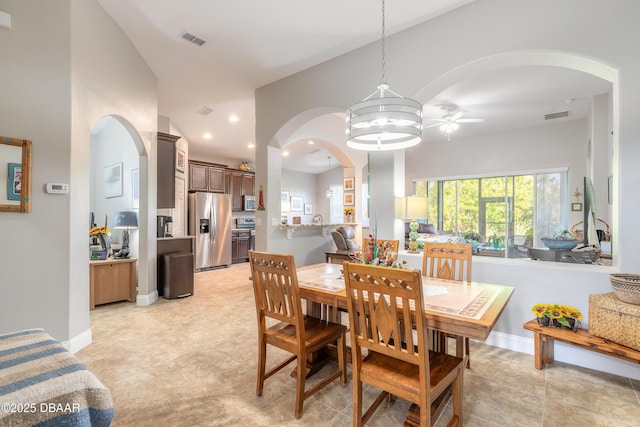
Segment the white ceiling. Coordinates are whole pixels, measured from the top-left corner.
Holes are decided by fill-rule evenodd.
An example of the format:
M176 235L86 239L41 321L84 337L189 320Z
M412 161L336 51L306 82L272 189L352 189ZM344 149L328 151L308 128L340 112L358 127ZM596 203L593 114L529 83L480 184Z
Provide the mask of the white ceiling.
M255 120L254 89L380 39L381 26L380 4L369 0L325 0L321 1L281 0L180 0L97 0L128 36L158 78L159 114L168 117L190 142L190 156L197 158L200 153L215 152L217 156L239 160L254 160L253 150L247 146L254 141ZM610 84L592 76L570 70L547 67L518 67L504 70L462 81L444 91L425 104L425 118L441 118L444 114L439 105L453 103L467 112L464 118L483 118L486 122L463 124L452 138L516 128L544 125L543 114L572 110L567 120L585 118L591 96L608 92ZM391 0L386 3L386 33L392 34L475 0ZM288 169L321 172L329 168L328 151L303 141L286 147L291 154L283 160L283 167ZM184 30L206 41L200 48L179 37ZM437 126L424 131L425 141L443 138ZM197 114L204 106L213 109L209 115ZM208 132L213 136L209 141L202 136ZM236 123L228 121L231 116L239 117ZM332 167L337 166L337 160L332 156ZM435 122L425 121L425 126Z

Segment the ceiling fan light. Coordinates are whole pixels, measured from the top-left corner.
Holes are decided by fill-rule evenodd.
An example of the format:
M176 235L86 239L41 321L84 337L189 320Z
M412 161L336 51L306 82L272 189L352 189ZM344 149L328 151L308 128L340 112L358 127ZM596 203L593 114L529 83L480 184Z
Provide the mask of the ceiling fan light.
M449 122L441 125L440 128L445 134L449 134L458 129L460 125L454 122Z

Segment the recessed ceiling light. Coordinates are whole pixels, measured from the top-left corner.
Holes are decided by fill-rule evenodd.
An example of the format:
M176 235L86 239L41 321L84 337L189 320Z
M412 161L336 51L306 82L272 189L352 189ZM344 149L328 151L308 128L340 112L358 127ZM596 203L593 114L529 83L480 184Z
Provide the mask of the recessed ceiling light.
M204 133L203 136L204 139L208 140L212 138L212 134L207 132L208 133Z
M315 144L313 140L309 140L308 143L310 145L311 145Z
M289 154L290 153L286 150L285 150L282 152L282 156L287 157Z
M232 115L229 117L229 121L233 123L238 122L239 120L238 116L234 115Z
M248 148L254 148L255 146L255 144L253 143L249 143L248 146Z

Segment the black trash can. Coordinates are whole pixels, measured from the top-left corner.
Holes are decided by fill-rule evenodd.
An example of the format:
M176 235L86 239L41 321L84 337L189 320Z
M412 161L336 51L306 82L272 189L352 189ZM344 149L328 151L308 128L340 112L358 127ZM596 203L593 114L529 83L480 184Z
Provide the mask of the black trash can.
M162 264L160 269L161 275L158 279L160 295L166 299L174 299L193 295L194 289L194 274L193 253L169 253L161 256L160 261Z

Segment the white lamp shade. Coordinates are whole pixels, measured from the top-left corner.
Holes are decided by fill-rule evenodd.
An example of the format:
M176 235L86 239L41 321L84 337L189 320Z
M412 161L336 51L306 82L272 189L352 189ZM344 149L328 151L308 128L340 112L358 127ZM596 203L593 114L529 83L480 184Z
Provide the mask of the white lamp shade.
M405 196L407 197L398 198L396 202L396 208L397 216L407 219L427 218L428 201L428 197L416 196Z
M120 211L115 214L114 224L113 229L121 229L138 228L137 215L135 211Z

